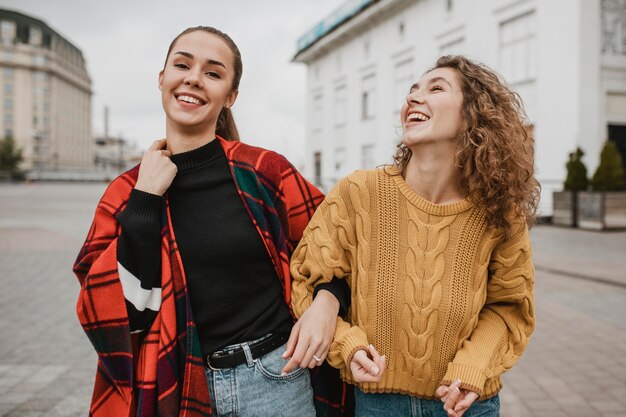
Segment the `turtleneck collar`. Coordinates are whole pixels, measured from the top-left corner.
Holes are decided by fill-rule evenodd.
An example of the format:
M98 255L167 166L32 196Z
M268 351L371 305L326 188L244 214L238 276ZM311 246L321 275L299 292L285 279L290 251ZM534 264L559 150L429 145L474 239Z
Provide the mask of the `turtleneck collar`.
M177 167L179 172L191 170L204 166L224 154L218 139L213 139L208 143L198 148L188 151L173 155L172 155L171 160Z

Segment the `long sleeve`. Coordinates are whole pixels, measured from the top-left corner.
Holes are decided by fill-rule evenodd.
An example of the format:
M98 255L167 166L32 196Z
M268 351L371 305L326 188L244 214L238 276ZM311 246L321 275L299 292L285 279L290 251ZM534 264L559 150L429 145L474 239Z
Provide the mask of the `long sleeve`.
M291 272L293 279L293 295L292 304L295 315L299 318L311 304L314 292L316 286L329 283L334 279L344 279L350 281L356 248L356 232L354 226L354 215L350 215L342 194L345 184L342 182L330 193L316 211L292 257ZM337 368L347 367L355 351L368 345L365 333L359 328L338 317L335 336L328 355L329 364Z
M289 235L289 239L294 247L297 245L301 238L304 229L314 214L316 208L323 200L323 194L313 185L309 182L289 163L285 159L285 167L283 168L282 181L282 189L285 197L288 215ZM331 282L322 284L315 288L314 298L319 290L323 289L329 291L338 301L340 305L340 309L339 313L342 317L346 315L351 303L350 294L350 289L345 280L337 279L333 279Z
M296 247L302 236L303 232L317 209L324 199L323 193L316 187L304 178L282 155L278 160L281 170L281 178L279 190L284 200L284 212L280 213L283 218L283 226L286 230L286 237L292 249Z
M131 333L139 332L148 329L155 318L161 303L161 253L160 230L160 217L164 199L160 196L133 189L126 207L115 217L121 225L121 233L118 240L117 250L118 270L128 313Z
M99 356L98 369L96 376L96 389L112 384L119 389L113 391L110 402L115 404L117 410L126 410L118 415L124 415L130 406L132 399L133 363L133 342L129 331L128 318L123 292L118 277L117 247L119 241L120 225L114 217L126 203L133 182L131 177L120 177L111 184L97 206L94 218L86 239L78 255L73 268L81 286L77 303L77 315L84 330Z
M470 337L457 352L454 359L449 365L442 383L448 384L458 378L462 381L462 387L482 394L484 386L512 367L524 350L534 329L535 322L533 293L534 277L530 240L526 223L518 222L513 225L509 238L497 245L492 254L489 266L489 277L485 304L479 315L478 321Z

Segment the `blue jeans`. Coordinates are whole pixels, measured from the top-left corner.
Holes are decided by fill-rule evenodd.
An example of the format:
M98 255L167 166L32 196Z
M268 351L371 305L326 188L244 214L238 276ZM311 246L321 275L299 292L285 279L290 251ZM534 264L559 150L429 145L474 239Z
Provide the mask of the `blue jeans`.
M285 350L285 345L257 359L253 360L246 343L234 345L225 348L242 346L249 362L231 368L215 370L205 369L211 397L214 417L250 417L257 416L261 417L272 416L295 417L315 417L315 411L309 373L308 369L299 368L281 377L281 370L288 361L280 357Z
M355 387L356 417L448 417L447 413L444 411L442 402L438 400L427 400L407 395L397 394L388 394L366 393ZM476 401L463 415L463 417L499 417L500 404L498 395L489 399L481 401Z

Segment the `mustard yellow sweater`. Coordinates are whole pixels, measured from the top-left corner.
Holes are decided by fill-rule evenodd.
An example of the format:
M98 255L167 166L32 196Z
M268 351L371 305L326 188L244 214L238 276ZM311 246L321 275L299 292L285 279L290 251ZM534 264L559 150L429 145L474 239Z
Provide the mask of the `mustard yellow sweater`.
M532 264L530 240L525 222L517 221L506 240L503 231L487 227L484 213L468 200L442 205L433 204L414 193L395 168L388 168L378 170L357 171L341 181L317 210L292 257L291 268L293 279L292 305L297 316L301 316L311 303L314 287L335 277L347 279L351 288L352 304L347 321L338 319L334 340L328 356L329 364L340 369L343 380L355 384L348 366L355 351L372 343L387 359L387 369L380 383L357 384L363 391L403 393L424 398L434 398L437 386L461 379L463 388L478 392L483 399L495 395L501 388L500 375L513 365L526 347L535 324L533 297L534 268Z

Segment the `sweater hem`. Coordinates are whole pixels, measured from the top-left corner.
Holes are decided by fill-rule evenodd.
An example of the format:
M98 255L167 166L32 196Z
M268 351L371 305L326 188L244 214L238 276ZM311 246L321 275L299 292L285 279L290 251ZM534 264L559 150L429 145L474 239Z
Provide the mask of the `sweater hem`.
M408 378L417 379L413 376L396 374L394 375L386 374L380 383L358 383L353 379L351 374L343 368L340 373L342 380L347 383L359 388L363 392L369 393L390 394L390 393L407 395L428 400L439 400L435 393L436 389L443 384L439 381L428 381L425 385L419 386L407 383ZM495 378L487 381L478 399L480 401L492 398L500 392L502 388L500 378Z

